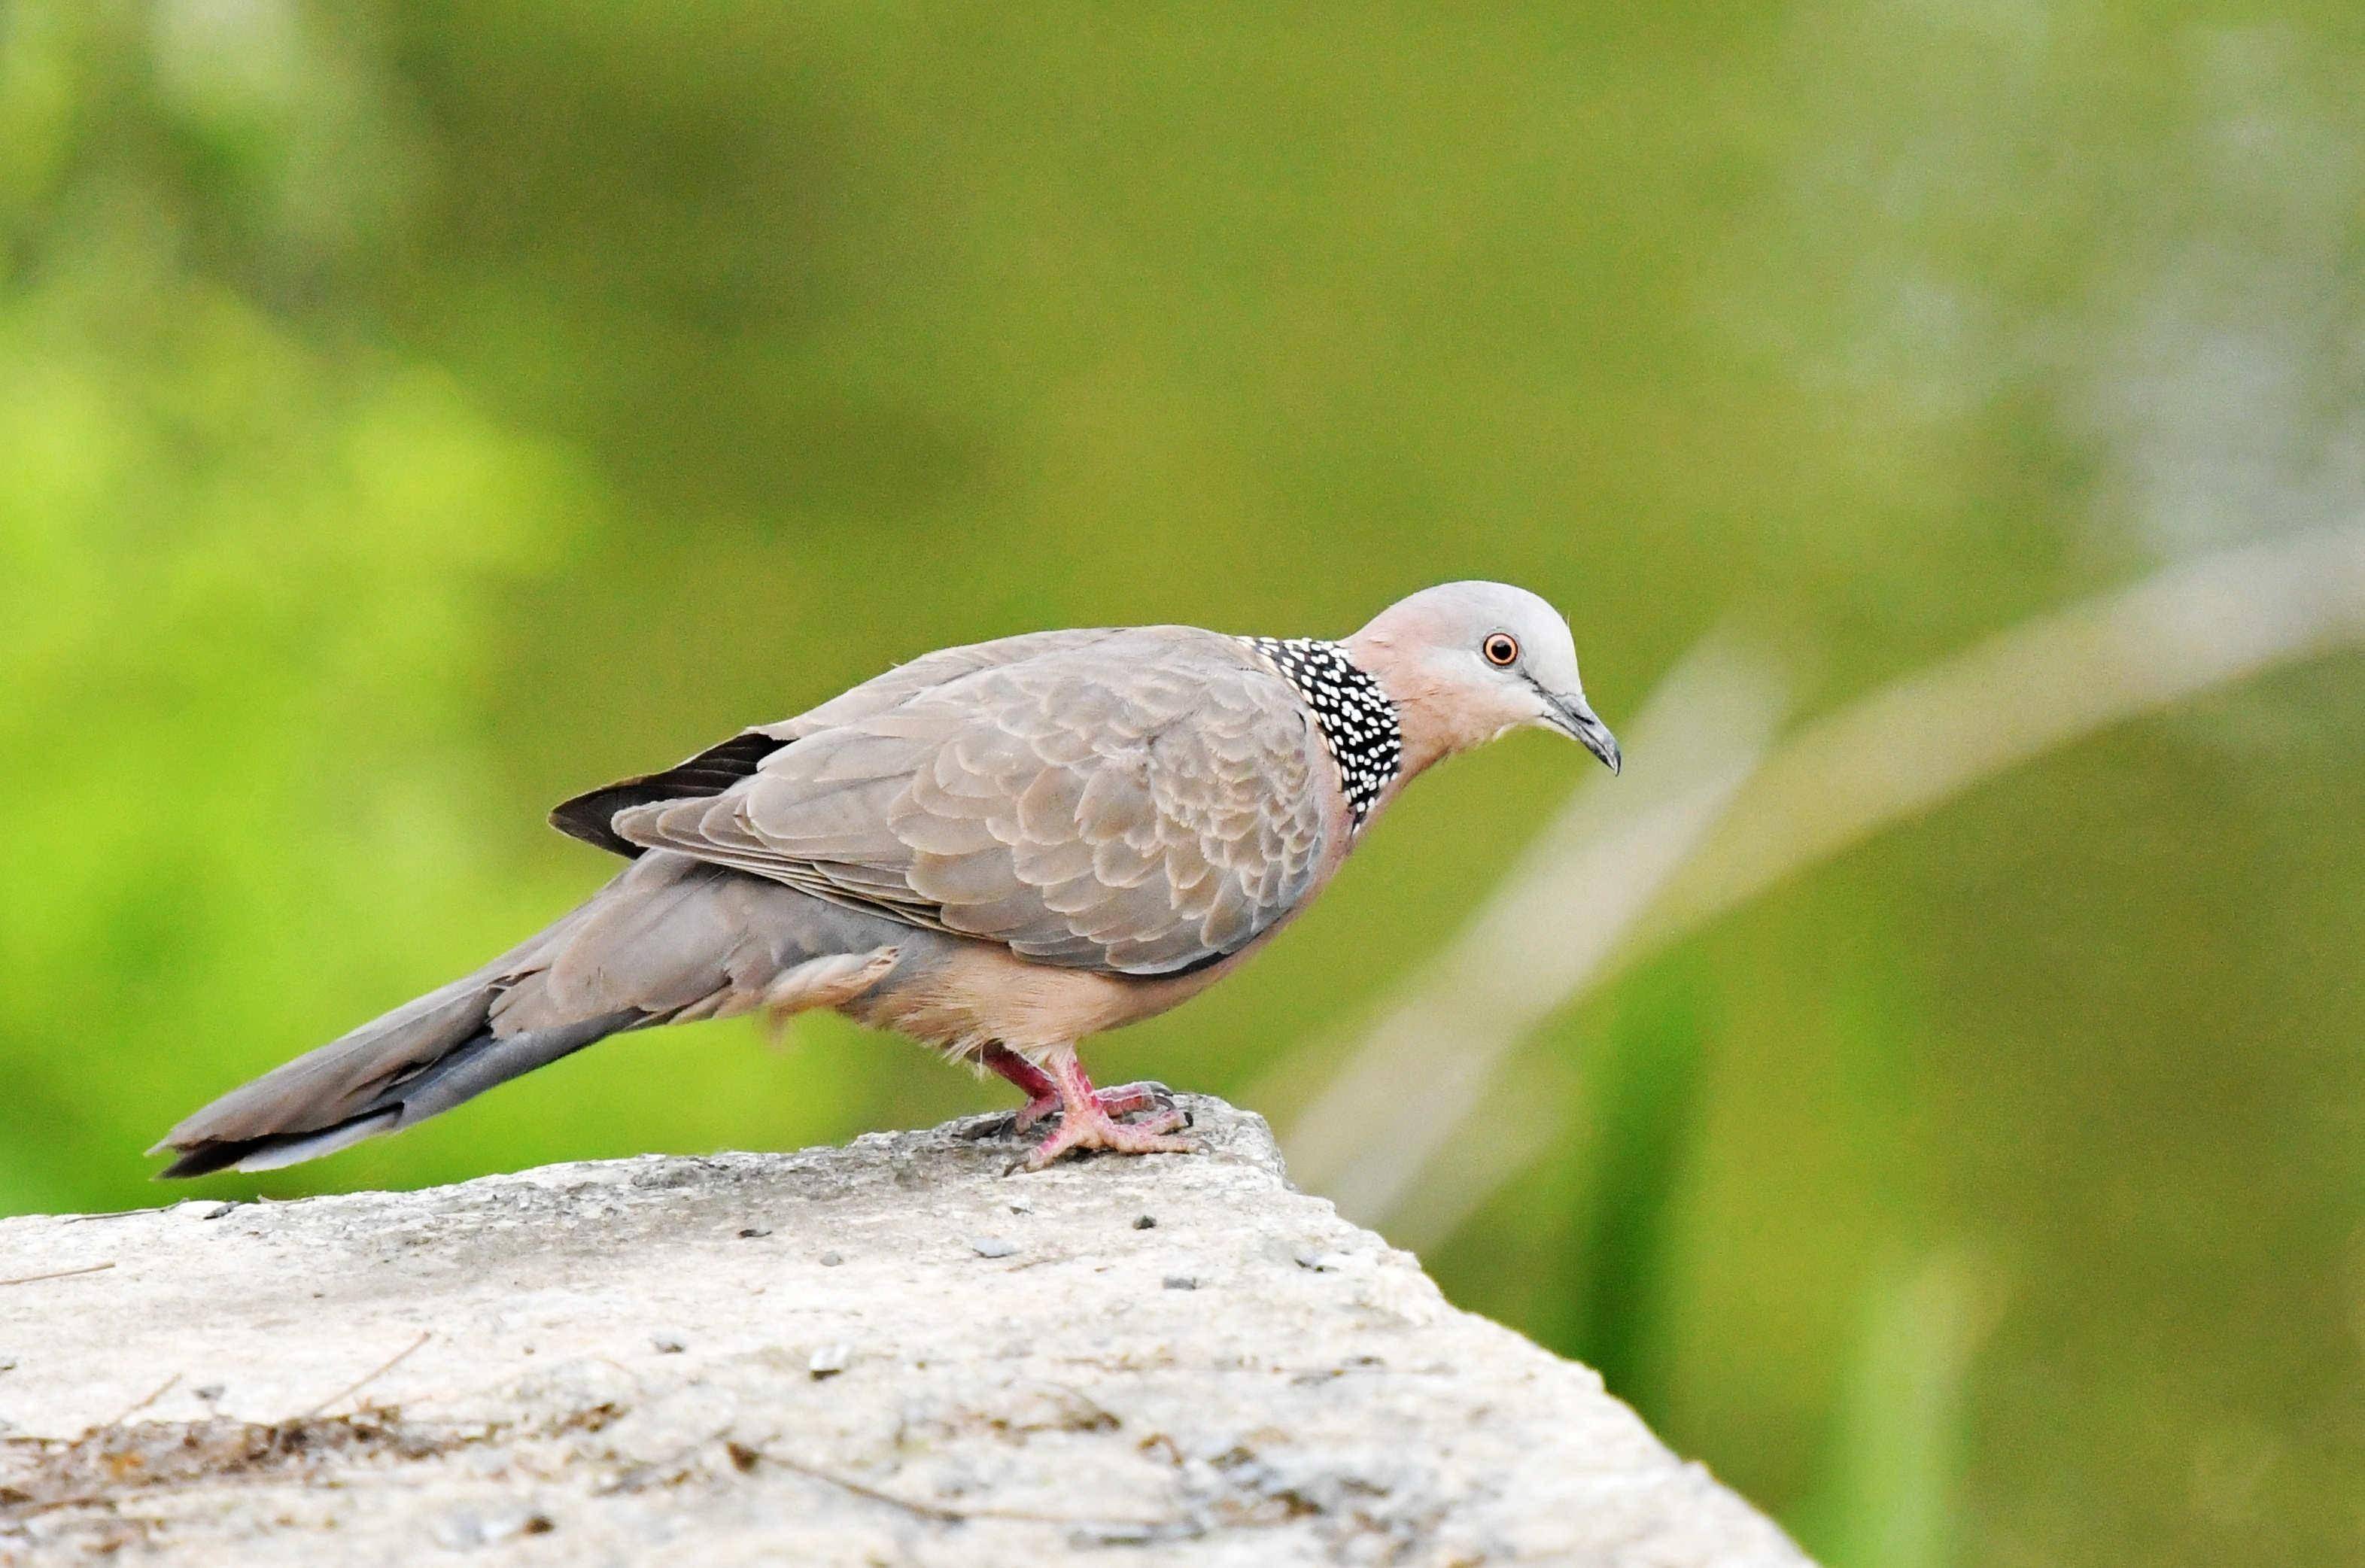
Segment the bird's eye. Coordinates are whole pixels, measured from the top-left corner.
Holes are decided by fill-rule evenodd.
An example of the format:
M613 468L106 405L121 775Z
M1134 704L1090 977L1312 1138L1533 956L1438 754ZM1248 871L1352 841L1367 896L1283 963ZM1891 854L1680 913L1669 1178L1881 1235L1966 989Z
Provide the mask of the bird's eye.
M1516 662L1519 652L1518 641L1508 633L1498 632L1488 636L1482 644L1483 654L1489 663L1499 667L1508 667Z

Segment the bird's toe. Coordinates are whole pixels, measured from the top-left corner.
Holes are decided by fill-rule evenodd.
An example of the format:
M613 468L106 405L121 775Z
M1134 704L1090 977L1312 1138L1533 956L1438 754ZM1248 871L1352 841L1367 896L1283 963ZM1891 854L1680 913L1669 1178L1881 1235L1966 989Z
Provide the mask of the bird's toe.
M1026 1170L1039 1171L1071 1152L1100 1150L1126 1155L1199 1152L1196 1143L1171 1134L1188 1124L1188 1113L1171 1108L1138 1122L1115 1122L1104 1114L1067 1118L1025 1161Z
M1099 1090L1095 1097L1102 1110L1113 1119L1120 1119L1143 1112L1163 1114L1172 1110L1175 1103L1173 1093L1166 1085L1153 1081L1143 1081Z

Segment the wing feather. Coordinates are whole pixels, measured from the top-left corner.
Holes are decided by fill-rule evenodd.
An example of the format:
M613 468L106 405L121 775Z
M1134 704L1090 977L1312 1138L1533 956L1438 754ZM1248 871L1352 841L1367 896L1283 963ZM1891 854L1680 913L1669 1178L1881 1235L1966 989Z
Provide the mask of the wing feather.
M892 694L854 692L768 733L796 732L720 795L630 805L611 821L622 841L694 856L924 926L996 942L1038 962L1147 976L1184 970L1238 950L1286 914L1310 890L1328 832L1317 773L1321 745L1295 693L1235 640L1179 627L1056 635L992 660L958 649L891 673ZM933 660L934 681L914 678Z

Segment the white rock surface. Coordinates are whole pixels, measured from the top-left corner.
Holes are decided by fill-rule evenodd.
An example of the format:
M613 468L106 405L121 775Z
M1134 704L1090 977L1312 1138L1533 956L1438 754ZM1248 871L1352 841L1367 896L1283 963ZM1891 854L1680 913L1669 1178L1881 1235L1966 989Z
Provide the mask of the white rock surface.
M1 1222L0 1562L78 1561L93 1549L185 1563L993 1565L1024 1563L1412 1564L1797 1565L1804 1561L1778 1531L1698 1467L1676 1460L1587 1371L1445 1303L1414 1260L1289 1187L1263 1122L1213 1100L1189 1099L1205 1154L1069 1163L1039 1175L1004 1175L1017 1146L983 1119L801 1153L572 1164L426 1191Z

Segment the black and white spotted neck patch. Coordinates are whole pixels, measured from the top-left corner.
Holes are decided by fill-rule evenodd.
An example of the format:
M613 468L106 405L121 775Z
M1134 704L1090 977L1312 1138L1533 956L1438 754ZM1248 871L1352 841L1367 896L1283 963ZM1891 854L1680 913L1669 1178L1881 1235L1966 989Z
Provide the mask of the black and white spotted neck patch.
M1373 677L1351 661L1342 644L1317 639L1250 637L1243 640L1292 684L1312 711L1328 749L1339 769L1344 795L1358 829L1382 792L1396 777L1402 762L1402 737L1396 711Z

